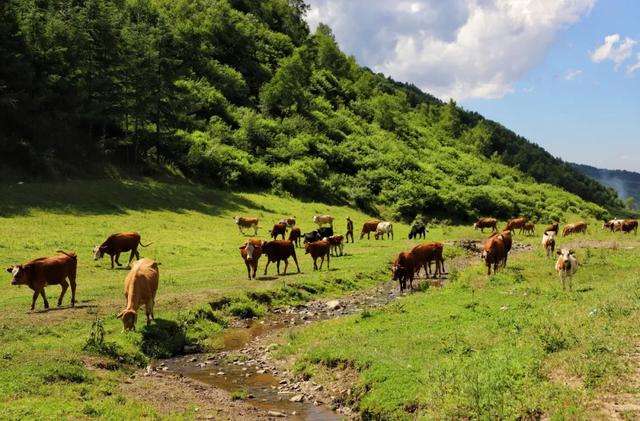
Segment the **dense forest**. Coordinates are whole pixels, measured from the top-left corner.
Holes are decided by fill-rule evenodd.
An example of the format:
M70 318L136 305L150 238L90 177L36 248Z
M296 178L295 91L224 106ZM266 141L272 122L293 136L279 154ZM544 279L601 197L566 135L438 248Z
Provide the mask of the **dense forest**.
M638 209L640 202L640 173L623 170L613 170L597 168L588 165L578 164L572 164L573 167L582 173L594 179L604 185L615 189L619 196L624 202L627 208L632 209Z
M614 190L603 186L504 127L423 92L411 85L400 83L362 67L340 50L329 27L321 24L312 35L303 19L308 8L302 0L6 0L0 4L0 149L4 165L34 177L56 176L79 177L93 165L121 165L146 171L172 169L193 180L224 187L272 189L280 193L350 204L369 210L384 209L398 218L411 219L418 214L461 219L485 215L504 217L522 214L538 219L557 219L565 210L602 216L604 207L622 206Z

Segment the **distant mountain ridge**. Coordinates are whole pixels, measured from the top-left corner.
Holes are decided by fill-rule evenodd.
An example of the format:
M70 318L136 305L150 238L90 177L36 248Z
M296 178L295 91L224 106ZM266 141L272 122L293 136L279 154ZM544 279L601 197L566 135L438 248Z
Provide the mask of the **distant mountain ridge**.
M613 170L597 168L592 166L581 164L577 164L573 163L572 166L579 171L604 185L615 189L621 199L624 200L629 197L634 197L636 204L636 208L640 202L640 173L623 170Z

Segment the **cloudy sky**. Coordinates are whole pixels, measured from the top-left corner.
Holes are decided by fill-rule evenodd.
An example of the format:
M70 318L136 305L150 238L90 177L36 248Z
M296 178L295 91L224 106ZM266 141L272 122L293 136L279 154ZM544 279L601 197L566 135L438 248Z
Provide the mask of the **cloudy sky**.
M307 19L312 29L321 21L333 28L343 51L356 57L359 63L403 81L411 82L442 99L452 98L465 108L476 111L503 124L566 160L606 167L640 171L640 41L640 1L633 0L306 0L311 7Z

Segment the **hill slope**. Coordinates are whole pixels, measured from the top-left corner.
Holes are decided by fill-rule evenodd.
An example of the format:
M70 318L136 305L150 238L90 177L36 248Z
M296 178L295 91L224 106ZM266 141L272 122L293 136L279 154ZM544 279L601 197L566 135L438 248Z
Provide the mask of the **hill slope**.
M621 199L625 200L632 197L636 205L640 203L640 173L622 170L613 170L596 168L591 166L580 164L571 164L574 168L604 185L615 189Z
M483 214L504 217L522 214L538 219L554 219L570 207L596 216L604 211L583 201L621 207L613 192L549 155L546 151L494 122L441 101L411 85L399 83L357 65L353 57L344 56L327 26L321 24L312 36L302 18L308 7L300 0L272 0L257 2L242 0L117 0L76 2L71 0L13 0L0 6L2 27L0 45L0 152L14 158L10 161L30 174L55 173L85 175L88 166L76 163L99 161L146 168L174 167L189 177L219 186L259 187L323 200L353 204L370 211L388 210L398 218L411 219L420 213L464 220ZM565 194L561 188L581 197Z

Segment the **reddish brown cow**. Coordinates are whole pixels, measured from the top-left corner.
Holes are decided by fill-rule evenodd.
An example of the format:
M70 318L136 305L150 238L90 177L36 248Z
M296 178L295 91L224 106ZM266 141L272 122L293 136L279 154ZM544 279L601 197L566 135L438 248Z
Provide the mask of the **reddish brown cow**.
M555 232L557 235L559 232L559 223L552 223L544 229L543 234L550 232Z
M31 310L34 310L37 297L41 295L43 299L45 309L49 308L44 288L49 285L61 285L62 290L58 300L58 307L62 304L63 297L70 284L72 293L71 302L71 306L75 306L77 258L75 253L70 253L60 250L55 251L60 254L55 256L39 258L22 265L12 266L6 270L13 275L11 285L26 285L34 291L32 299Z
M330 255L331 245L327 239L323 239L318 241L309 243L305 243L305 254L310 254L313 259L314 265L314 271L321 270L326 256L327 264L327 271L329 271ZM322 260L318 269L317 260L319 258Z
M283 240L285 239L285 235L287 230L287 225L283 223L277 223L279 224L275 224L270 232L271 237L275 240L276 240L279 235L281 235Z
M588 224L582 221L579 222L571 224L567 224L564 228L562 234L563 237L574 233L581 233L586 234Z
M632 231L637 235L638 225L638 221L636 220L626 220L622 222L621 229L624 234L629 233Z
M234 220L238 227L241 235L245 235L244 234L243 228L254 228L254 236L257 236L259 219L258 218L248 217L234 216Z
M252 278L251 269L253 269L253 278L256 279L256 273L259 259L262 253L262 247L264 242L259 240L251 239L246 241L244 245L240 247L240 254L244 261L247 269L249 281Z
M360 235L360 239L361 241L366 233L368 239L370 239L370 233L375 233L378 226L378 224L382 221L375 219L367 221L363 225L362 230Z
M523 233L525 224L529 221L528 218L513 218L508 221L505 230L509 230L515 233L515 229L520 229L520 233L522 234Z
M282 218L279 222L279 223L283 224L281 223L285 224L290 228L294 227L296 225L296 221L295 216L293 217Z
M497 272L498 268L502 266L505 261L505 256L506 258L504 237L501 235L494 235L487 239L484 244L481 256L487 267L487 274L491 275L491 265L493 265L494 270L494 274Z
M295 244L296 247L300 247L300 239L302 236L301 229L297 227L295 227L291 229L288 240Z
M129 267L134 256L138 259L140 258L137 248L138 246L147 247L154 243L145 244L147 245L142 244L140 234L136 232L125 232L113 234L99 246L94 247L94 260L100 259L107 253L111 259L111 268L114 269L114 255L115 257L115 263L119 266L123 266L119 262L119 257L121 253L131 251L129 261L126 267Z
M267 275L267 271L268 267L271 262L276 262L278 276L280 273L279 267L280 261L284 261L285 265L283 274L285 274L288 267L288 261L289 257L293 258L299 274L301 272L298 264L294 246L292 242L287 240L273 240L275 241L263 242L262 247L262 254L266 255L268 259L267 263L265 267L264 275Z
M497 220L494 218L479 218L475 224L474 222L474 229L476 229L480 228L482 233L483 231L484 233L484 228L491 228L493 233L493 231L497 231Z
M435 278L445 272L443 254L443 244L438 242L433 242L429 243L425 243L415 246L411 251L411 252L415 259L415 267L416 275L419 274L420 268L424 267L426 277L429 277L431 262L435 262L435 272L432 278Z
M414 289L412 284L414 277L416 265L416 260L414 256L411 252L401 252L394 262L392 268L393 281L398 280L399 282L401 292L406 288L407 280L411 288Z
M343 257L343 252L344 236L342 235L336 235L325 238L329 243L331 247L331 251L333 252L334 256L338 256L338 254Z

